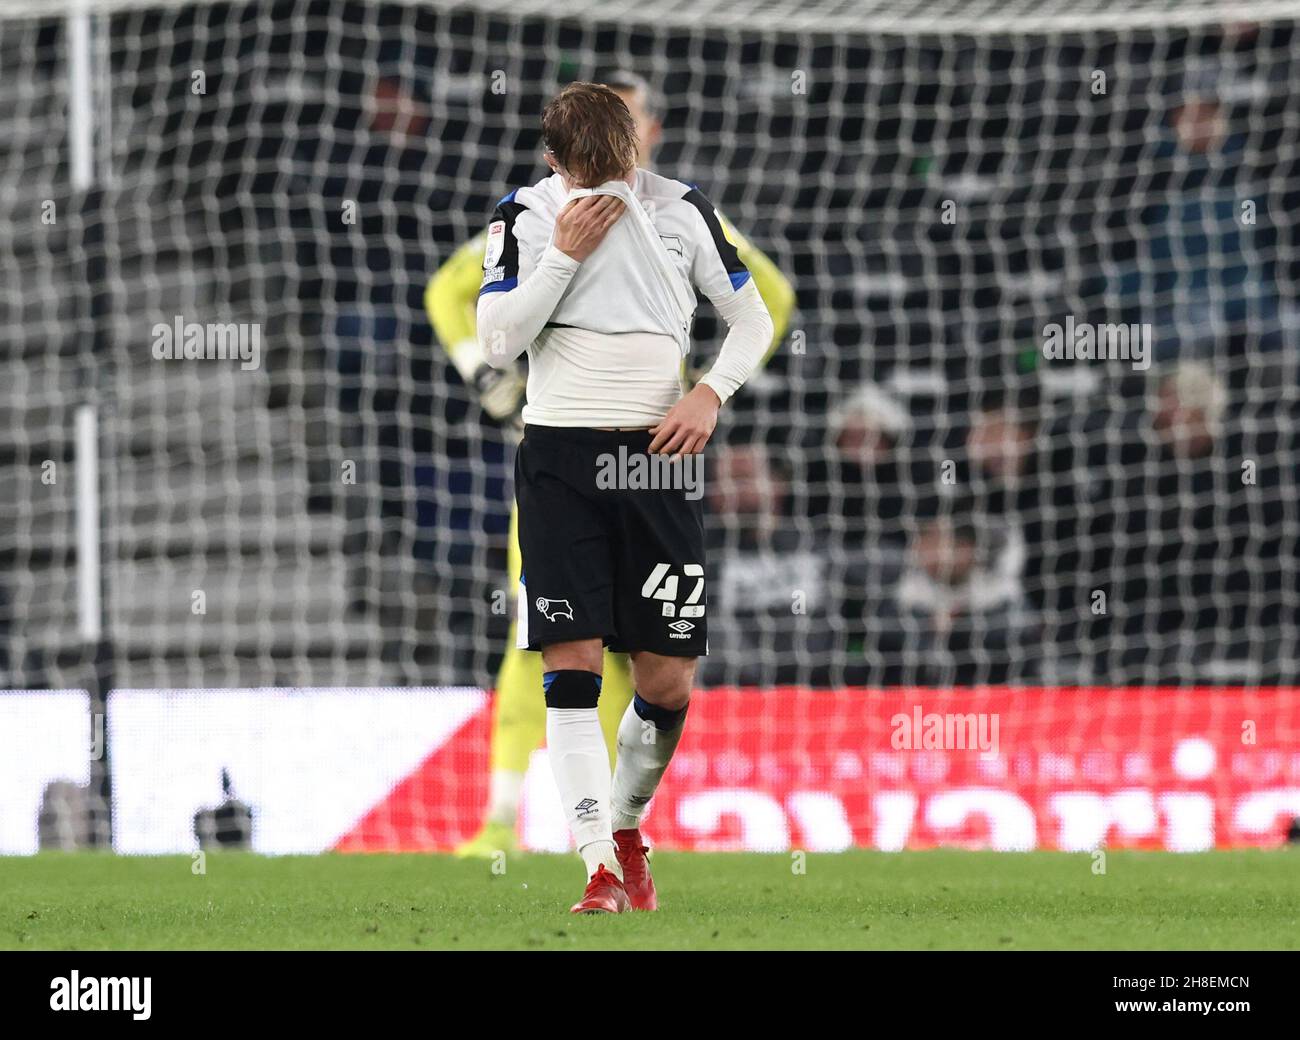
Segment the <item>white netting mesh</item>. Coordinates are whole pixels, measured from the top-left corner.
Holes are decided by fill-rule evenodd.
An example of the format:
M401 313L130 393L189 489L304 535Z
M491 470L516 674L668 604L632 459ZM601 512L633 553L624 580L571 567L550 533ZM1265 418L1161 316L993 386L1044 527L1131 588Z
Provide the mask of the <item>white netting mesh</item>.
M801 5L784 0L640 0L607 0L597 5L588 0L391 0L390 6L410 6L445 12L471 11L514 18L573 18L614 24L757 30L822 34L884 32L952 34L1032 33L1220 25L1296 17L1295 0L1015 0L824 0ZM0 16L49 15L77 10L111 13L133 10L225 5L213 0L0 0Z
M666 130L658 165L698 184L794 278L800 305L791 345L735 408L730 440L762 442L767 459L718 457L715 468L781 468L780 531L748 545L752 518L717 501L716 654L709 675L751 681L1204 677L1205 654L1228 675L1294 664L1293 460L1284 454L1293 389L1295 42L1291 22L1156 28L1143 32L826 38L702 25L599 22L397 4L294 3L96 7L92 50L98 205L68 192L67 31L61 18L5 20L5 341L14 361L5 399L12 477L5 591L8 663L17 684L57 680L57 654L71 633L69 480L39 484L43 461L67 462L70 407L94 397L106 423L109 619L125 673L145 682L489 681L506 618L496 613L508 496L506 449L445 363L419 303L426 278L507 188L536 179L537 112L555 85L613 64L636 66L664 92ZM1162 362L1209 360L1228 397L1213 448L1180 449L1150 428ZM1151 322L1157 368L1043 362L1041 327L1066 320ZM1000 577L976 612L926 577L917 552L933 513L952 514ZM177 319L248 326L261 344L260 366L154 360L154 325ZM1029 459L988 446L1019 435L991 415L970 434L971 414L1011 404L1034 435ZM890 448L874 463L866 446L888 412ZM1110 533L1117 524L1141 529L1147 545L1125 550ZM1231 480L1249 456L1266 471L1254 486ZM1113 600L1101 616L1082 594L1100 589ZM1161 23L1163 5L1132 6ZM991 457L971 470L972 445Z

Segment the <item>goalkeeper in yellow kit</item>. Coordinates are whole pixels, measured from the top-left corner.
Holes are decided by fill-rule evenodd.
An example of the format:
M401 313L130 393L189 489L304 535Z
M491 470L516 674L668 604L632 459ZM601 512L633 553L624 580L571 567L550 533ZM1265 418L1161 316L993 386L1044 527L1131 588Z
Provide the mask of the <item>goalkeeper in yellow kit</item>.
M524 778L531 753L542 744L546 725L546 705L542 696L542 655L516 649L513 628L498 677L490 756L490 797L486 816L480 832L457 851L464 856L487 856L516 849L516 820ZM515 423L523 403L526 376L521 369L493 369L486 364L475 336L476 306L483 273L486 235L484 231L459 248L434 274L425 292L425 305L436 335L468 387L475 391L483 410L500 423ZM741 236L724 218L721 225L752 277L775 326L771 354L784 336L794 305L794 289L773 262ZM601 80L620 95L635 120L640 146L638 165L650 168L652 155L662 136L662 126L652 90L643 78L630 71L609 72ZM634 692L627 655L605 652L599 714L612 764L615 754L617 730ZM512 513L508 557L510 588L518 588L521 565L516 528L518 512Z

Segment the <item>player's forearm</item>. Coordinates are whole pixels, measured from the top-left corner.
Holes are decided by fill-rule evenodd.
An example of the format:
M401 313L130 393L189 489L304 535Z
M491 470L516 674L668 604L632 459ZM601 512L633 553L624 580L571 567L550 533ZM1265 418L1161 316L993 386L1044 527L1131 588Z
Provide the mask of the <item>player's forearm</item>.
M434 331L443 347L449 350L475 335L476 305L483 272L484 236L480 233L457 249L438 269L428 283L424 297L425 308Z
M719 303L715 300L715 306L728 325L728 332L714 365L699 381L717 394L721 402L725 403L761 363L771 344L773 335L773 322L762 299L753 285L749 283L729 300Z
M552 246L548 248L528 278L508 292L487 292L480 296L477 307L477 337L488 365L497 368L505 367L521 355L541 332L581 264Z
M475 374L484 361L483 353L476 338L476 296L481 274L480 264L480 275L474 278L467 298L461 285L453 284L453 279L442 269L430 283L425 296L426 308L437 337L453 364L467 385L473 385Z
M763 359L764 365L780 345L788 328L796 302L794 290L789 280L769 257L756 247L731 224L723 219L723 226L728 237L735 245L739 259L751 273L752 279L773 321L773 334L769 348Z
M767 361L781 343L788 328L795 304L795 293L790 282L770 258L749 244L747 249L739 251L742 260L750 270L754 284L766 306L773 323L773 334L763 361Z
M791 283L770 261L766 261L767 268L761 276L755 272L755 285L763 299L773 323L773 330L769 345L762 360L764 365L778 349L788 330L795 305L796 297Z
M481 268L468 287L468 292L456 282L455 273L441 270L432 278L426 289L424 299L426 311L439 342L446 348L474 336L476 299Z

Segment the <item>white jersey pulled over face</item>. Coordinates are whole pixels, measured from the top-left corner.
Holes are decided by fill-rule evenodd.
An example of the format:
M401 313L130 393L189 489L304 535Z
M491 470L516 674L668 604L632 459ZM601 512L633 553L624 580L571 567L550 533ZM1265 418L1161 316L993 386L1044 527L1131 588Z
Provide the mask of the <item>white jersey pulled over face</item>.
M731 330L714 367L703 379L725 402L760 361L771 339L771 321L734 246L727 239L713 207L696 187L638 169L628 197L640 206L640 213L627 212L581 265L552 246L556 216L571 197L558 174L508 194L498 205L489 227L478 309L478 334L488 363L501 368L527 350L529 373L524 422L536 425L594 427L647 427L658 423L681 395L681 371L697 290L709 297Z

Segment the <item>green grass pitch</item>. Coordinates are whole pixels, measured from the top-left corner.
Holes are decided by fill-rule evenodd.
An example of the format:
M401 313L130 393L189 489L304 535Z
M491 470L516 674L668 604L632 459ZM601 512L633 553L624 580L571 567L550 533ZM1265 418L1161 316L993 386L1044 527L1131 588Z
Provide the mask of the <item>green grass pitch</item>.
M24 949L1005 949L1300 949L1300 852L1223 852L1195 855L1111 852L1100 875L1090 854L1002 854L944 850L895 854L868 852L807 856L801 874L792 855L658 854L652 861L662 900L659 913L574 918L566 909L581 893L582 870L575 856L528 855L507 860L504 873L493 873L490 863L423 855L337 855L272 858L236 853L208 854L205 875L194 874L190 857L135 858L83 853L0 859L0 947Z

